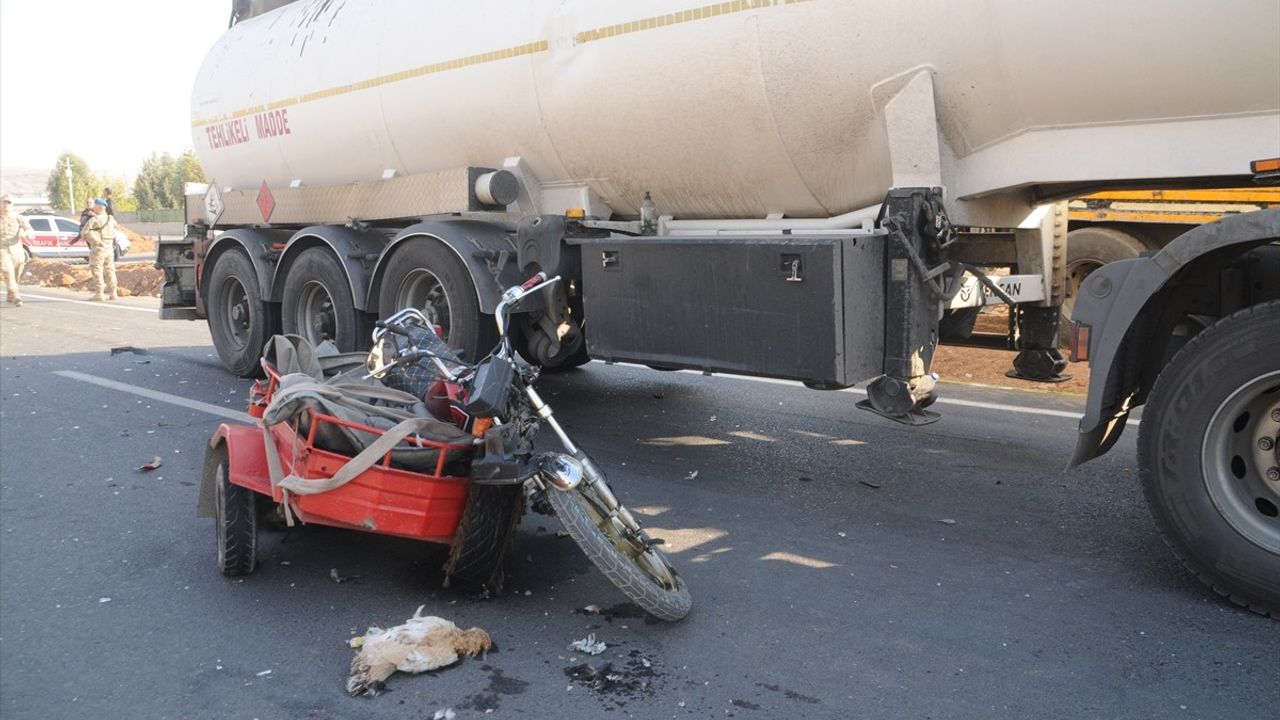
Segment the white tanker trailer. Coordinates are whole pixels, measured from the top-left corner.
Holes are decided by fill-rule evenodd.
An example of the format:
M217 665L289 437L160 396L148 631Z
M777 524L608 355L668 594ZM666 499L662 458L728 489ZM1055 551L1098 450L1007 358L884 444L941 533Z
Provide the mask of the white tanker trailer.
M207 318L221 360L236 374L252 374L265 339L281 329L351 350L366 345L372 320L410 304L432 315L453 344L472 354L488 348L500 289L541 269L568 279L525 311L519 332L525 357L548 368L600 360L798 379L822 389L870 381L864 408L909 424L933 421L932 349L942 339L1017 349L1014 372L1029 379L1055 380L1067 364L1056 347L1066 223L1059 200L1105 187L1235 186L1280 172L1263 160L1280 156L1280 11L1274 0L1199 2L950 2L839 0L425 2L421 0L235 0L231 28L210 51L191 94L193 141L211 185L188 199L188 237L160 247L157 265L166 270L162 318ZM1280 381L1280 210L1236 217L1191 231L1153 257L1115 263L1091 275L1076 298L1075 353L1095 366L1076 463L1106 452L1133 406L1148 403L1142 424L1143 482L1163 533L1196 574L1240 603L1273 614L1280 606L1280 455ZM971 332L977 308L1000 301L1011 305L1009 333L991 338Z

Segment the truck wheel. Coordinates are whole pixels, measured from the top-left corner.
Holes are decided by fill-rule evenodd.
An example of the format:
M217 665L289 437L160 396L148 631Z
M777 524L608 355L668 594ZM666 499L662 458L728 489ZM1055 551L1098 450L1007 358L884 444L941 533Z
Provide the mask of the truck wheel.
M275 323L273 316L263 299L257 276L250 259L243 251L237 249L226 252L217 257L209 277L206 307L211 336L222 363L226 368L239 377L261 376L260 356L267 339L274 333Z
M285 333L296 334L308 340L314 347L326 340L333 342L342 353L365 348L369 341L369 324L362 313L355 308L352 292L345 270L325 247L313 247L302 252L288 269L282 293L282 326Z
M1069 344L1071 328L1070 321L1076 295L1086 278L1094 271L1106 264L1114 261L1136 257L1147 249L1142 242L1130 234L1109 227L1086 227L1069 232L1067 237L1066 258L1066 279L1064 300L1060 308L1062 320L1059 324L1060 345L1065 347Z
M1140 427L1138 446L1143 490L1162 534L1177 556L1200 580L1236 603L1280 619L1280 449L1280 333L1280 300L1243 309L1217 322L1190 340L1161 373L1151 393Z
M473 361L486 355L497 342L497 330L492 317L481 312L474 283L462 262L444 244L431 240L410 240L395 251L389 259L379 294L379 311L384 317L405 307L413 307L422 311L432 323L442 328L444 338L448 344L461 350L464 359Z
M489 598L500 593L504 578L503 561L513 539L523 511L524 495L521 485L474 485L470 487L467 503L452 546L450 556L445 566L445 587L460 586L465 589L478 591Z
M214 462L206 463L206 467L211 467L216 475L213 479L218 568L225 575L234 577L250 574L256 567L256 547L257 525L256 495L253 491L229 482L229 459L226 444L208 451L215 454Z

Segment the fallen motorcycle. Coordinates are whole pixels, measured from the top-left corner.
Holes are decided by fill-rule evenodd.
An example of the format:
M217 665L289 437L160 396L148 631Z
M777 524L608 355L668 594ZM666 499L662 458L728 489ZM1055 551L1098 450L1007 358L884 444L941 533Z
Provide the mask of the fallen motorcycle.
M245 575L255 570L257 528L266 522L319 524L447 544L451 547L444 580L495 595L501 588L503 562L526 503L535 510L554 513L574 541L609 580L640 607L661 620L677 621L691 610L689 590L659 546L615 496L600 466L572 441L534 387L539 371L513 353L509 320L522 301L560 281L541 273L505 292L494 313L500 339L491 353L474 365L463 361L437 334L423 313L407 308L378 323L369 354L328 354L295 336L275 336L261 359L266 376L250 392L249 413L260 420L257 426L221 424L213 436L205 458L200 513L216 519L218 567L225 575ZM533 440L542 425L551 429L561 449L538 450Z

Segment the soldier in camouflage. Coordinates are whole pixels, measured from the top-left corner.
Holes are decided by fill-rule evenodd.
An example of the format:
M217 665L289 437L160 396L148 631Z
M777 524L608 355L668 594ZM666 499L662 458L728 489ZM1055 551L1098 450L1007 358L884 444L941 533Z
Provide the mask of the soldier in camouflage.
M116 300L118 296L114 251L117 228L114 217L106 213L106 202L98 199L95 203L94 214L85 225L82 234L90 249L89 261L91 273L95 281L95 293L90 299L94 301Z
M13 212L10 198L7 194L0 197L0 262L7 291L7 302L16 307L21 307L23 303L19 291L19 281L25 268L26 256L21 240L25 236L30 236L32 229L28 221L23 217Z

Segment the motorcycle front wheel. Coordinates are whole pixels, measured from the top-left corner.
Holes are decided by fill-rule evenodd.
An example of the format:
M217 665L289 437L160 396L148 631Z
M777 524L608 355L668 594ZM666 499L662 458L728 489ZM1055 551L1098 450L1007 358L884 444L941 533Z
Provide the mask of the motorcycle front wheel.
M658 619L673 622L684 618L691 609L692 599L683 581L659 548L646 541L639 529L630 530L589 482L582 482L575 490L565 491L548 488L546 496L569 534L592 562L615 586L640 607Z

